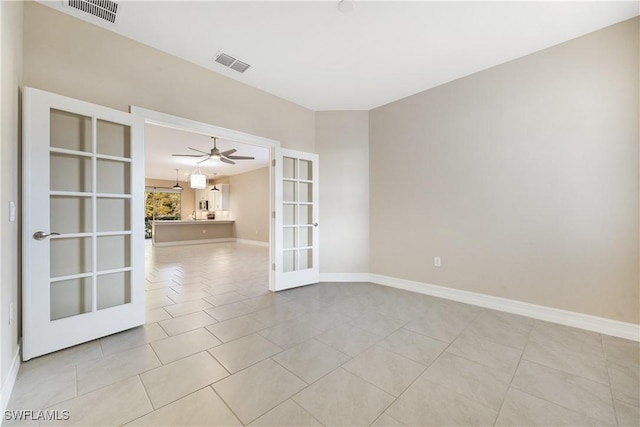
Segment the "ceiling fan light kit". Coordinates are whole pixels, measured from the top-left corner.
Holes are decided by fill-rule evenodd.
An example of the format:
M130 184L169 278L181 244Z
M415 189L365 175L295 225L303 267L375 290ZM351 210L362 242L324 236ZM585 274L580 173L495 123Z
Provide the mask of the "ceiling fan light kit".
M208 152L190 147L186 147L201 154L172 154L172 156L179 157L187 157L204 158L196 163L200 164L212 159L215 159L228 164L235 164L234 160L254 160L256 157L248 156L236 156L232 154L238 150L234 149L225 150L221 152L217 147L217 137L211 137L214 142L214 147Z

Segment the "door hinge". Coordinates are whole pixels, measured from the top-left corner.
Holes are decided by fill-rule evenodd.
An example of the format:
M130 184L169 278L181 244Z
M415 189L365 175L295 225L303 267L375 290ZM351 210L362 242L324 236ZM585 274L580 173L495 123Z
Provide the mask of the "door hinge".
M272 159L272 165L274 168L276 164L276 160L274 159Z
M276 263L272 264L272 269L274 272L276 268L275 264Z
M276 217L276 212L274 211L272 211L272 218L275 219Z

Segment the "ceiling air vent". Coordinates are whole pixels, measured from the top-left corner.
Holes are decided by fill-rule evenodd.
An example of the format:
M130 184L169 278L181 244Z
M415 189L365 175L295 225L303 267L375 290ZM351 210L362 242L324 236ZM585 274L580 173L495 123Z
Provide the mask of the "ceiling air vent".
M243 74L250 66L250 65L230 55L225 53L220 52L215 56L214 61L220 64L230 68Z
M68 6L79 10L111 23L115 23L118 6L117 2L109 0L68 0Z

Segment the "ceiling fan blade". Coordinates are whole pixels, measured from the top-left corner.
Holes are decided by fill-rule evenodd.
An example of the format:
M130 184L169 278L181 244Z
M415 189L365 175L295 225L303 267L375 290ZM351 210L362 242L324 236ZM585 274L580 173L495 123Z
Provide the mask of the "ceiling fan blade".
M207 152L197 149L190 147L186 147L188 148L195 151L208 155L211 153Z
M172 156L185 157L203 157L203 155L187 154L172 154Z
M229 159L238 160L254 160L255 158L256 157L246 156L225 156Z
M232 161L225 157L220 157L220 161L226 163L230 164L234 164L236 163Z
M202 163L211 159L211 157L208 157L204 159L196 163L198 164Z
M219 153L219 154L223 156L227 157L237 151L236 149L232 149Z

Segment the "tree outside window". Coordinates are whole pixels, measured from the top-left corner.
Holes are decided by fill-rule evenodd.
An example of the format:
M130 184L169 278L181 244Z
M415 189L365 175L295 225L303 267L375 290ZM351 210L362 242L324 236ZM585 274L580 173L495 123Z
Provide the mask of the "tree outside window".
M152 238L152 230L151 223L155 220L181 220L181 192L177 190L152 187L145 189L145 238Z

